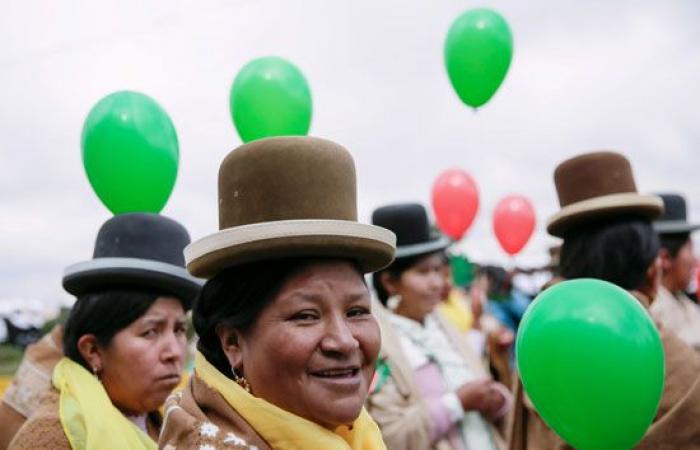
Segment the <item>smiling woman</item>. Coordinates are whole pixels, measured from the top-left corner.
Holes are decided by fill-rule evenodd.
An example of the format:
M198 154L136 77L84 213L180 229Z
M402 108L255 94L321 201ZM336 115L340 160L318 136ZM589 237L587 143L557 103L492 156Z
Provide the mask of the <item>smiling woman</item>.
M510 408L512 397L505 386L492 380L479 358L472 352L462 336L436 312L445 287L443 268L448 240L431 232L425 209L421 204L394 204L379 208L373 212L373 223L393 230L397 237L397 259L387 268L374 274L373 283L379 299L388 308L381 313L383 338L381 360L382 372L369 398L368 408L380 426L385 440L393 450L465 449L498 450L505 444L497 428Z
M211 280L202 294L195 313L197 318L207 317L205 310L221 310L207 320L196 320L195 325L202 338L198 347L220 372L244 376L252 392L283 409L332 429L340 425L352 423L359 413L371 379L379 347L379 328L370 311L370 298L360 270L352 261L292 258L268 263L255 263L239 269L227 269Z
M370 295L362 275L390 264L394 253L394 234L383 228L356 223L355 168L348 151L333 143L317 138L269 138L246 144L233 152L224 160L219 173L220 221L222 231L192 244L185 252L191 274L209 277L193 309L193 323L200 337L195 374L183 395L169 399L159 447L166 449L224 448L230 442L247 449L362 450L385 449L378 427L363 408L381 344L379 327L371 311Z

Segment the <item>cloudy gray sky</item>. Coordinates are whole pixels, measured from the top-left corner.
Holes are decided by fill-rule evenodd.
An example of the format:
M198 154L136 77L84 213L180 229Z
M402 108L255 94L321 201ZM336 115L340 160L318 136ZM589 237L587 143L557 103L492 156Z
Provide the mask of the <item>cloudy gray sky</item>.
M516 260L523 265L546 261L546 248L554 241L545 235L543 223L558 208L551 175L559 160L593 149L616 149L630 156L641 191L675 190L685 193L691 202L691 216L700 221L700 130L700 88L700 3L696 1L482 1L285 0L56 1L4 2L0 25L0 299L24 298L53 302L68 298L59 285L64 266L90 258L96 230L111 215L94 195L84 174L80 153L80 133L84 117L95 102L112 91L127 89L142 91L155 98L172 117L180 140L180 170L174 192L163 213L184 223L196 239L216 229L216 174L221 158L241 143L229 119L228 93L233 77L246 62L258 56L280 55L296 63L308 78L314 99L313 135L330 138L348 147L355 157L359 179L360 215L366 222L375 206L395 201L418 201L428 204L432 181L444 168L461 167L474 175L481 191L481 205L475 224L459 247L478 260L510 263L490 232L494 203L511 192L526 195L535 203L538 219L536 235ZM511 26L515 40L515 53L509 74L495 98L476 114L459 102L444 72L442 48L449 25L462 11L478 6L492 7L502 13Z

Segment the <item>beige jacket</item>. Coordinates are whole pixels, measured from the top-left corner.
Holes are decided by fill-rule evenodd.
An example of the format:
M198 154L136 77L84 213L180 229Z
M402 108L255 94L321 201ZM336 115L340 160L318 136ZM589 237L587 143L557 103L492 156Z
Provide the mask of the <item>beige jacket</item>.
M219 393L212 389L194 374L183 392L171 396L166 403L166 411L159 443L159 449L168 450L197 450L205 448L240 450L272 450L259 434L231 407Z
M649 310L653 318L667 329L675 333L678 337L696 350L700 351L700 306L692 301L684 294L680 292L675 295L663 286L661 286L656 297Z
M399 338L385 316L387 314L383 307L377 303L373 307L373 312L380 324L382 336L382 348L380 354L389 367L391 375L379 390L370 394L367 404L368 411L379 426L388 449L393 450L452 450L451 446L446 440L438 441L432 446L430 440L431 420L427 405L422 398L413 375L413 371L403 351ZM450 341L464 358L470 362L470 366L487 375L480 361L472 352L463 336L440 316L440 322ZM505 443L498 429L491 427L498 447L505 448Z
M661 401L654 421L639 444L634 448L640 450L689 450L700 449L700 382L700 356L695 351L662 325L657 325L664 350L665 368L664 388ZM508 450L550 450L571 449L541 419L523 391L521 383L518 377L515 390L516 398L510 422ZM649 300L641 294L632 292L644 306L649 309Z
M51 387L51 378L54 367L63 356L62 346L63 326L57 325L41 339L27 348L11 384L0 403L0 450L5 450L17 432L24 423L39 407L44 397Z
M45 393L43 402L39 408L33 412L32 417L23 424L14 437L8 448L10 450L71 450L71 446L61 423L59 413L59 395L56 390L50 389Z
M27 421L20 428L9 445L8 450L71 450L72 448L68 438L65 434L59 411L60 395L56 389L52 388L45 393L42 403ZM160 430L159 426L161 421L160 413L154 412L149 415L146 423L148 434L153 440L157 439Z

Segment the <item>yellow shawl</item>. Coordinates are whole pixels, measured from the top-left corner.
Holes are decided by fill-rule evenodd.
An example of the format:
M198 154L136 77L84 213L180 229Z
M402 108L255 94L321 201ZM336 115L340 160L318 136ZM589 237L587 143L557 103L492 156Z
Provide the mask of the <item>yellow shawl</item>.
M73 450L154 450L158 447L146 434L130 421L114 406L100 382L89 372L81 366L64 356L58 363L53 372L53 384L60 394L59 409L61 424Z
M288 412L264 400L251 395L237 384L223 375L215 368L198 352L196 356L196 374L210 387L220 393L227 403L250 424L253 429L274 449L281 450L386 450L379 428L364 408L350 430L346 426L338 427L334 432L315 423Z

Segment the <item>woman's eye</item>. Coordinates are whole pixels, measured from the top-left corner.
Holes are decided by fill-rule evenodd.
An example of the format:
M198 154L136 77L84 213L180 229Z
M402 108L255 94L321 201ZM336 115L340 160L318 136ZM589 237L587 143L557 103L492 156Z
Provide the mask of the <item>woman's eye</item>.
M186 334L187 330L187 326L183 325L184 326L177 326L175 330L176 334Z
M142 333L142 335L143 337L150 338L154 337L158 335L158 331L155 329L149 329Z
M299 321L311 321L316 319L317 315L311 312L307 312L303 311L305 312L300 312L295 314L292 316L292 320Z
M365 315L370 314L369 310L365 308L354 308L349 311L348 312L348 317L356 317Z

